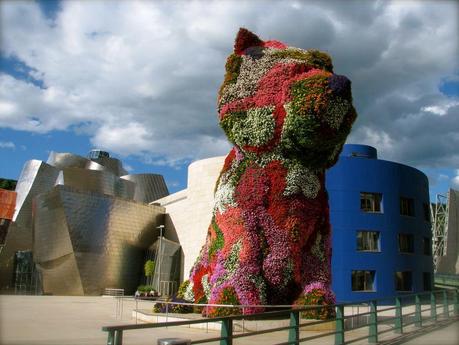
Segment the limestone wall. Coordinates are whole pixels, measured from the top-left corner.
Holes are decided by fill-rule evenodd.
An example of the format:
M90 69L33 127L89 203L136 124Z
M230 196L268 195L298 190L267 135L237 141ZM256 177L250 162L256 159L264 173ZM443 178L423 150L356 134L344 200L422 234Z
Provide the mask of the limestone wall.
M212 214L214 190L215 184L225 160L225 156L220 156L193 162L188 168L188 188L155 201L166 208L166 238L177 241L181 244L183 252L183 271L181 275L181 279L187 279L190 270L195 261L206 238L207 230L211 220Z

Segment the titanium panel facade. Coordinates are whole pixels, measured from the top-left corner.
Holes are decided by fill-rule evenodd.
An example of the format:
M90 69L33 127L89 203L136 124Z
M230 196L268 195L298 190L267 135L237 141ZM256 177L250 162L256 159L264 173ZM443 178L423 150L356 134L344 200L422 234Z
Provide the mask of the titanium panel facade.
M90 160L81 156L69 153L59 153L54 151L50 153L50 154L46 163L55 167L60 170L67 168L72 168L70 167L77 168L86 169L88 164L89 164Z
M33 199L39 194L49 190L53 187L59 172L59 170L41 161L36 160L26 161L16 187L17 198L16 201L16 209L13 218L13 222L9 225L8 232L5 239L4 246L0 253L0 290L9 290L14 288L14 277L15 255L16 251L26 251L32 249L32 240L33 236L32 227L32 207Z
M159 234L156 227L164 222L164 207L141 204L134 201L83 191L77 191L66 186L59 186L36 198L34 258L42 277L44 293L72 295L99 295L107 288L123 288L127 294L135 292L142 272L145 252L154 242Z
M98 157L100 158L93 159L91 160L102 165L108 170L118 176L126 175L127 171L123 168L122 163L118 159L107 157Z
M122 198L133 199L136 186L135 183L121 178L109 171L99 171L87 170L76 168L64 168L59 174L56 184L68 186L78 190L82 190L109 195Z
M149 203L169 195L169 192L167 188L166 184L162 175L154 174L133 174L129 175L121 176L121 178L130 181L135 182L136 187L135 188L134 200L145 203Z

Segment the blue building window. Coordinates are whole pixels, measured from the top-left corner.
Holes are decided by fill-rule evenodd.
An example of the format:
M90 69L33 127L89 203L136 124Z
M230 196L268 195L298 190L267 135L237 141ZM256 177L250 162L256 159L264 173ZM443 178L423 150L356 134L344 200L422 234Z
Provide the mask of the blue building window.
M397 291L403 291L401 292L408 291L412 291L412 272L410 271L400 271L395 273L395 286Z
M414 236L411 234L399 234L398 237L399 252L402 253L414 253Z
M382 194L380 193L361 192L360 195L360 206L361 210L365 212L380 213L382 212L381 201L382 203Z
M368 292L375 291L374 287L375 271L359 270L353 270L352 273L352 291L366 291Z
M357 251L372 252L379 252L380 250L380 233L377 231L357 231L357 237L356 235L357 243Z
M410 198L402 197L400 197L400 215L409 216L415 216L414 209L414 199Z

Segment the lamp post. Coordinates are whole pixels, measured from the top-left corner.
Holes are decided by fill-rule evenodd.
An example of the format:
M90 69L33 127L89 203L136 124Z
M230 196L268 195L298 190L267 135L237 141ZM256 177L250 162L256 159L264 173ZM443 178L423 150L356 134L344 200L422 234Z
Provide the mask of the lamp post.
M163 225L159 225L161 226L156 227L160 230L158 254L157 256L159 260L157 260L158 264L158 290L162 295L161 290L161 275L162 257L161 251L162 247L162 241L163 233L165 226Z

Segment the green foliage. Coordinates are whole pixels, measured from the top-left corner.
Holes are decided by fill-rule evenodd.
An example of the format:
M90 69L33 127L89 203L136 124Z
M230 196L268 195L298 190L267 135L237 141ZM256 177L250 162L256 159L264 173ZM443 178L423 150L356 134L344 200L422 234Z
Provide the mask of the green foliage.
M7 190L14 191L16 187L17 181L15 180L6 179L0 178L0 188L3 189Z
M241 111L239 112L234 112L226 114L222 121L220 123L221 128L222 128L230 141L234 144L236 144L234 129L238 127L237 123L244 123L247 116L246 112Z
M219 93L221 95L222 92L225 87L229 84L236 83L238 75L239 75L240 69L242 62L242 57L236 54L231 54L228 58L225 66L226 70L226 72L224 81L221 86Z
M141 293L148 293L153 290L154 291L156 290L152 287L154 286L148 285L141 285L139 286L138 286L137 290Z
M146 277L150 277L153 276L155 269L155 261L151 260L147 260L144 265L144 269L145 275Z
M222 231L220 229L214 219L212 221L212 227L216 234L216 238L212 241L209 247L209 259L211 259L216 253L219 249L223 248L224 244L224 239Z
M325 305L330 304L326 300L322 292L318 290L313 290L312 292L306 295L302 295L300 298L295 301L295 304L302 306L315 305ZM335 316L335 312L334 307L326 307L318 309L312 309L301 312L301 317L308 319L324 320L333 319Z
M218 304L235 305L239 305L240 303L235 291L233 287L226 287L221 291L220 299ZM220 307L216 307L211 310L210 316L215 317L220 317L225 316L236 315L241 314L240 308L234 307L235 308Z
M238 183L241 177L245 171L248 166L251 160L244 158L239 164L236 168L233 173L230 177L229 182L231 185L236 186Z
M190 281L188 280L186 280L180 284L178 291L176 295L177 298L181 298L184 299L185 293L190 283Z

